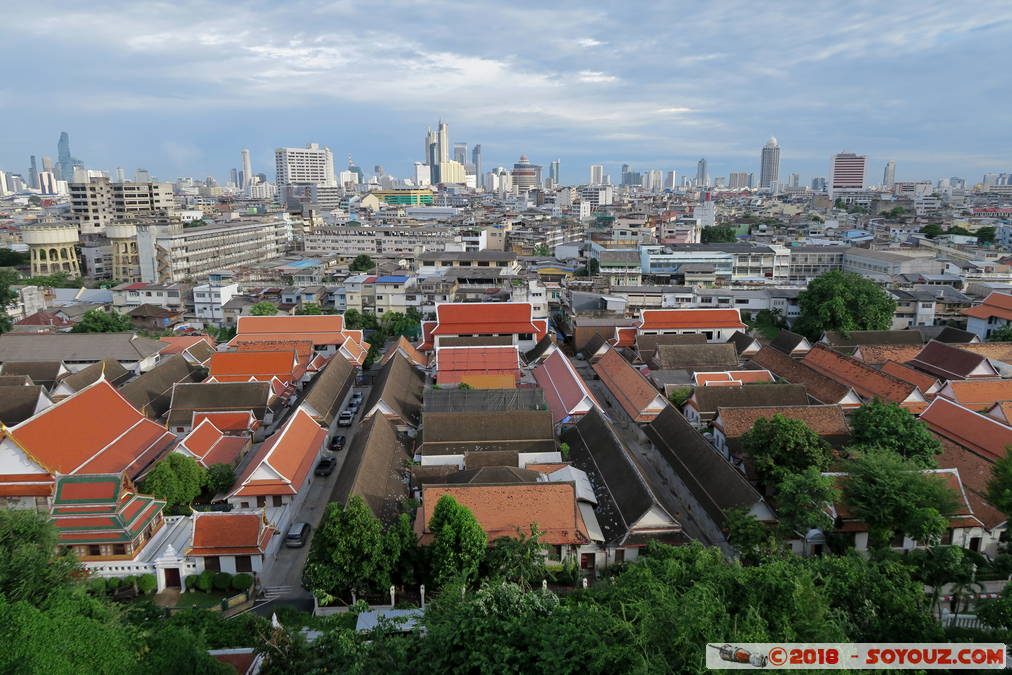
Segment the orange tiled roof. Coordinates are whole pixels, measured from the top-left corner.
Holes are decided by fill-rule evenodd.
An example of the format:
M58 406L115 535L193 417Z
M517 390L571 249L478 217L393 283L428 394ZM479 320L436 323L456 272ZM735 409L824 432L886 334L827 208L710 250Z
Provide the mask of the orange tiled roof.
M205 417L187 436L182 439L175 451L185 448L202 465L206 467L219 463L232 464L238 457L249 441L246 436L227 436L218 429Z
M174 438L164 427L145 417L133 407L106 380L99 380L7 431L29 456L46 470L63 474L82 473L120 473L125 471L134 478L163 453Z
M665 408L666 403L655 388L647 381L645 377L625 360L615 349L610 348L591 366L630 417L637 422L650 422Z
M877 398L902 404L907 403L923 403L924 399L917 386L871 367L865 363L839 353L818 342L802 359L802 363L852 388L864 398Z
M981 305L963 310L962 314L966 316L977 318L985 320L994 317L1012 321L1012 295L992 291L985 299Z
M976 380L955 380L947 382L938 394L975 410L986 410L999 401L1012 401L1012 380L1004 380L1000 379L990 380L974 379Z
M229 496L246 496L256 494L297 494L303 487L327 433L301 406L283 426L262 444L237 481L238 488Z
M728 438L737 438L750 431L758 419L770 419L775 415L803 421L807 426L820 435L849 435L849 428L842 408L837 405L821 405L817 406L786 406L723 408L718 408L717 423Z
M491 346L489 347L446 347L436 350L436 381L442 384L450 384L459 382L461 377L471 375L511 375L516 383L520 378L520 366L519 353L516 346Z
M699 386L722 386L761 383L772 383L774 379L773 375L767 370L743 370L739 371L728 371L698 372L694 373L694 385Z
M181 353L191 346L200 342L205 342L213 348L217 345L211 337L204 335L199 336L180 336L162 337L158 339L162 342L166 342L168 346L161 350L159 354L166 355Z
M746 328L745 324L741 321L739 309L665 309L663 310L642 310L642 319L639 330L698 329Z
M532 321L532 305L528 303L443 303L436 306L437 322L430 334L435 335L488 334L510 334L537 333L539 328Z
M391 344L387 349L380 363L384 365L395 353L399 352L416 366L423 368L428 367L428 358L417 350L406 337L400 336L396 342Z
M245 378L254 377L260 380L268 379L276 376L283 380L291 380L297 365L296 354L292 349L282 351L254 351L216 352L209 361L209 376L219 381L225 381L224 377L234 378L239 377Z
M634 327L616 327L616 334L615 347L631 347L635 345L637 333L637 329Z
M924 394L935 393L936 389L940 386L940 382L933 376L913 368L905 364L894 361L886 361L880 366L880 370L899 379L912 384L918 387Z
M870 364L880 364L889 361L904 363L914 358L922 350L922 345L860 345L855 350L854 357Z
M515 377L509 374L503 375L484 375L463 375L460 379L460 384L466 384L474 389L513 389L517 388L517 382Z
M196 427L205 419L210 421L215 427L223 432L236 433L251 432L259 428L260 422L250 410L245 411L223 412L200 412L194 413L191 426Z
M260 514L250 513L195 513L194 518L192 540L192 548L188 551L188 555L255 555L264 553L274 529L265 523Z
M1005 456L1006 448L1012 444L1012 428L997 419L978 413L940 396L934 399L920 417L935 433L948 439L992 462Z
M426 543L432 538L427 528L439 499L448 494L472 511L491 542L501 536L515 537L518 529L529 532L530 525L534 523L545 532L543 541L551 545L576 545L590 543L590 538L577 505L575 489L571 483L542 483L494 485L428 486L423 488L422 507L415 518L421 518L422 542Z
M231 342L239 352L290 351L294 350L298 357L299 362L304 364L309 362L312 358L314 353L314 343L310 340L291 339L287 340L281 339L273 335L263 335L255 334L247 336L238 336Z
M343 315L329 315L266 316L245 316L239 317L237 325L237 335L264 334L273 333L283 335L341 333L344 328Z

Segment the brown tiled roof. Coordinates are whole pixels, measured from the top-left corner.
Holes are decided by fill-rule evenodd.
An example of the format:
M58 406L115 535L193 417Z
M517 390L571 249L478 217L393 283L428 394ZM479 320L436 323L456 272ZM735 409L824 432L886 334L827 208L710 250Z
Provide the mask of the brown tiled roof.
M345 397L354 384L356 371L354 367L344 358L331 358L327 364L310 385L303 402L309 412L316 418L323 421L329 426L337 415Z
M723 369L734 368L738 366L738 356L734 345L727 343L712 344L658 345L652 361L657 369L670 370L693 369Z
M754 337L739 330L734 332L727 342L735 347L737 353L740 356L745 352L750 350L757 351L760 346Z
M65 385L73 391L78 391L98 380L99 378L103 378L115 386L119 385L131 377L132 373L125 368L116 359L106 359L94 363L74 373L68 374L59 380L60 385Z
M1006 449L1012 445L1012 428L993 417L978 413L942 397L936 397L920 417L935 433L954 442L992 462L1005 456Z
M156 367L121 387L120 392L133 406L152 419L157 419L164 415L170 408L173 386L178 383L195 383L202 380L205 372L201 367L192 365L180 354L173 354L159 363Z
M816 345L802 360L805 365L828 375L852 388L864 398L877 398L902 404L912 396L919 398L919 391L915 385L873 368L865 363L839 353L821 343Z
M918 370L902 363L898 363L894 361L887 361L880 366L880 370L906 382L916 385L924 394L929 393L932 389L940 384L938 379L933 376Z
M374 383L364 406L365 415L369 415L381 401L393 411L393 415L406 424L414 426L418 424L424 385L424 374L419 371L404 357L397 353L383 367Z
M521 452L554 451L555 447L553 419L551 410L505 410L501 411L434 413L424 413L422 417L421 444L420 451L422 455L436 455L493 450L512 450Z
M933 340L922 348L920 352L908 362L908 364L943 379L964 379L971 376L974 371L982 368L988 371L992 376L997 374L987 361L987 357L972 352L963 348L968 345L955 346Z
M659 345L679 345L704 344L707 342L705 336L699 333L692 334L671 334L649 335L638 334L635 339L635 343L636 349L642 361L649 362L653 357L656 350Z
M182 426L187 427L191 425L194 413L205 412L226 412L251 410L259 420L264 420L271 392L271 385L267 382L230 382L228 383L181 383L173 384L171 389L170 408L166 425L170 427Z
M954 380L947 383L939 393L944 396L975 410L985 411L999 401L1012 401L1012 380L994 379L974 379L972 380Z
M830 404L840 403L850 392L850 387L842 383L836 381L809 367L802 362L793 359L785 353L768 345L762 348L751 360L753 364L770 371L780 378L790 383L803 385L811 397L823 403Z
M666 406L666 402L649 382L614 349L609 348L605 353L592 367L605 385L630 417L637 422L646 422L651 420Z
M50 361L31 361L3 362L1 372L5 375L28 375L34 383L50 388L58 378L65 367L61 360L54 360Z
M989 343L960 344L956 345L961 350L982 356L986 358L1012 364L1012 342L993 342Z
M419 352L409 340L401 335L396 342L392 343L387 349L380 363L384 364L390 359L394 353L399 353L417 366L423 368L428 367L428 357Z
M778 335L770 342L770 346L785 354L791 354L798 348L801 343L805 341L805 337L797 333L784 329L782 329Z
M987 501L987 485L992 476L992 462L941 436L942 453L936 457L939 467L958 469L969 502L975 516L981 520L987 528L992 528L1007 521L1007 517Z
M891 361L902 363L909 361L921 351L923 345L860 345L855 352L854 357L871 364L875 365Z
M408 497L407 468L410 457L399 440L392 424L383 415L374 415L362 425L352 442L334 489L334 499L345 504L350 497L357 496L363 499L377 517L386 522L390 522L397 517L400 500Z
M810 401L804 385L788 384L757 384L744 386L726 387L696 387L688 402L705 417L714 415L719 408L734 408L743 407L748 408L772 406L806 406Z
M10 427L18 424L34 415L41 396L45 396L45 390L41 385L21 386L0 386L0 423Z
M815 406L787 406L741 407L736 408L722 407L717 411L721 429L727 438L738 438L750 430L758 419L770 419L775 415L802 421L811 429L821 436L849 436L849 428L842 408L837 405L819 405Z

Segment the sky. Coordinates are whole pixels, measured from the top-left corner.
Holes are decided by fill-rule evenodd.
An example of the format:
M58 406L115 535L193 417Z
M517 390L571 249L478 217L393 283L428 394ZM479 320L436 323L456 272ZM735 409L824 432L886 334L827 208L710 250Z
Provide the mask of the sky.
M897 181L959 176L978 182L984 173L1012 170L1012 94L1006 67L1012 36L1012 2L828 2L592 2L306 1L167 1L41 2L5 2L0 27L0 130L0 169L26 174L30 154L55 156L59 132L69 131L73 154L93 169L145 168L165 181L184 176L226 178L230 167L240 167L240 148L250 148L254 170L274 178L273 149L315 142L331 147L339 171L350 156L369 174L377 163L394 176L410 176L422 155L425 129L444 119L452 142L482 143L484 167L510 166L522 153L544 166L560 158L564 183L587 182L589 165L601 163L615 179L623 162L638 170L663 169L694 176L698 158L707 157L711 176L759 169L760 148L773 135L781 142L781 180L796 171L804 181L827 174L831 154L846 151L868 155L868 182L879 183L885 161L895 160Z

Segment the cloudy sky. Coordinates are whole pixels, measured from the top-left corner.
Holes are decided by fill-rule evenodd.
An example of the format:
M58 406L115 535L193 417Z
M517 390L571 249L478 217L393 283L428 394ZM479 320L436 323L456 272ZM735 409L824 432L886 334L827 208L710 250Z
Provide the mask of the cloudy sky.
M227 175L243 147L251 148L255 170L273 176L273 148L319 142L332 148L340 167L349 154L368 172L378 163L394 175L408 175L421 156L425 129L441 118L448 122L451 142L482 143L486 166L510 165L522 152L544 165L559 157L565 182L585 181L589 164L602 163L616 176L618 163L694 174L696 159L707 157L711 175L758 170L759 149L772 134L782 143L782 176L797 170L804 181L827 172L830 154L845 150L869 155L869 181L878 182L885 160L897 161L897 180L962 176L978 181L983 172L1012 170L1008 44L1012 44L1012 4L1005 2L733 2L455 2L411 0L392 1L176 1L4 2L0 33L0 121L0 168L24 173L30 153L55 157L59 131L69 131L73 153L91 168L144 167L160 177Z

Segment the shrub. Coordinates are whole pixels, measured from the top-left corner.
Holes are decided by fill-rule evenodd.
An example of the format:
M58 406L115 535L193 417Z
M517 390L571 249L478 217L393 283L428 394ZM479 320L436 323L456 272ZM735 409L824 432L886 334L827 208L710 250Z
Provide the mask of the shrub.
M155 574L142 574L137 579L137 587L141 594L148 594L156 590L157 586L157 580Z
M211 591L215 572L208 570L204 570L199 576L196 586L199 591L206 592Z
M106 580L106 586L109 591L113 592L120 588L122 584L122 579L113 577Z
M190 575L185 577L184 584L184 589L188 591L199 590L200 575Z
M134 589L137 581L137 576L127 576L122 578L121 582L121 586L124 588Z
M232 581L232 575L224 572L218 572L213 575L212 583L214 590L221 591L227 591L231 587Z
M254 579L252 575L243 573L235 575L232 579L231 582L232 589L241 592L250 589L253 584Z
M107 589L107 580L103 577L97 577L97 576L90 579L87 584L88 591L94 594L99 595L104 594Z

